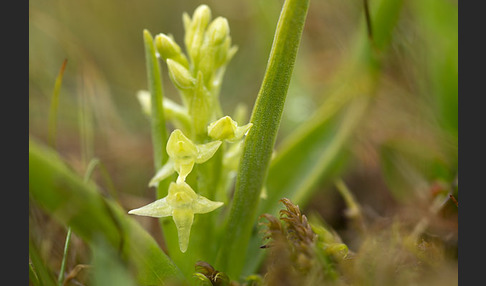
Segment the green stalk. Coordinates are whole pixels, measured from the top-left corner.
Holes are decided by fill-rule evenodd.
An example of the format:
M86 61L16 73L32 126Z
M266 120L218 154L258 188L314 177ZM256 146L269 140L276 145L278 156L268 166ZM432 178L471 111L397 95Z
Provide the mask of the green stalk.
M88 98L90 95L86 92L79 92L77 98L78 96L78 114L79 118L78 122L80 139L81 153L81 158L83 165L88 164L89 160L93 157L94 144L94 126L93 117L90 111ZM83 87L88 85L86 78L81 78L82 83L81 83Z
M276 156L271 163L266 183L268 194L267 199L261 201L258 207L258 214L268 213L277 215L279 207L278 200L283 197L287 197L303 209L319 183L330 182L340 171L342 167L348 160L347 148L355 131L365 119L373 98L379 86L382 61L385 57L403 4L403 0L382 0L373 2L370 12L373 25L373 36L371 40L366 33L359 33L353 45L354 49L342 66L344 67L337 75L333 83L339 86L308 121L300 126L282 142ZM265 254L258 247L261 243L261 236L254 235L248 248L249 256L254 258L246 264L244 274L253 274Z
M63 285L64 278L64 274L66 263L67 256L71 238L72 231L70 227L69 226L66 238L65 243L62 261L60 270L58 278L58 285L61 286Z
M153 38L148 30L144 30L143 33L146 61L147 73L149 90L151 95L151 128L153 150L154 166L156 171L160 169L168 160L168 155L165 149L168 138L163 107L163 90L161 73L161 69L156 54L156 49ZM159 220L163 233L164 239L170 255L179 266L184 259L180 252L179 248L177 230L171 218L160 218ZM157 188L156 198L159 199L165 197L168 191L168 187L171 181L174 181L174 176L171 176L160 182Z
M62 65L58 75L55 82L54 90L52 96L49 114L49 133L48 131L49 144L52 148L56 148L55 138L56 140L57 126L57 113L59 102L59 96L62 83L63 76L67 62L67 59L65 59Z
M256 206L259 200L260 193L264 183L277 134L288 88L303 30L310 0L287 0L284 4L278 23L264 79L250 120L254 125L247 135L237 177L235 193L226 228L218 255L216 268L226 273L234 279L238 279L245 261L246 249L256 218Z
M152 36L148 30L144 30L143 32L145 51L148 82L149 89L151 96L151 120L153 151L155 169L159 170L167 160L168 156L166 153L165 148L167 140L167 133L164 114L163 103L163 90L161 77L160 66L156 55L156 51Z

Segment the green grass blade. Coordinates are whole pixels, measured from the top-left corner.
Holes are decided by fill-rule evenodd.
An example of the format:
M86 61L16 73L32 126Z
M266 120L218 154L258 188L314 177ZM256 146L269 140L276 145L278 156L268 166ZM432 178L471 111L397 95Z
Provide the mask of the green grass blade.
M67 63L67 59L65 59L61 67L58 75L55 82L54 90L52 95L50 108L49 113L49 120L48 139L49 145L53 148L57 147L56 146L57 120L57 112L59 104L59 98L62 81L65 69Z
M271 163L266 183L268 198L259 201L258 214L268 213L276 215L280 206L278 200L284 197L290 198L294 203L304 207L311 196L315 191L318 183L327 182L331 183L346 163L349 156L347 149L354 133L360 122L364 120L369 106L378 86L382 58L390 42L402 4L401 0L376 2L371 11L371 22L374 28L372 41L366 33L359 34L353 45L355 49L349 58L350 62L344 62L343 75L337 77L336 84L341 86L330 96L310 119L285 139ZM245 275L253 273L264 253L258 247L262 242L260 236L254 235L248 249L248 257L255 257L252 262L245 265Z
M30 282L34 285L51 286L55 286L56 284L54 275L50 271L47 267L42 260L41 256L37 247L32 239L32 238L29 234L29 256L30 260L29 267L29 278Z
M55 152L30 139L29 144L29 192L32 199L48 213L65 225L69 226L81 238L90 245L97 238L102 238L118 252L135 272L139 284L145 285L162 284L167 279L177 277L182 278L181 272L164 253L150 235L115 202L102 197L94 184L84 183L82 179L69 169Z
M320 124L313 125L302 135L300 140L282 150L272 163L267 182L268 198L262 201L259 208L260 212L275 214L278 207L278 200L284 197L290 198L296 204L305 205L312 194L315 187L321 180L331 178L338 174L347 157L346 151L353 133L365 114L369 103L369 97L357 97L339 110L331 117L325 117L315 121Z
M95 132L94 119L90 103L90 96L92 96L88 90L90 89L85 89L85 91L78 93L78 119L79 135L81 151L81 161L83 165L86 165L93 156L94 152L94 140ZM89 86L89 81L84 78L83 77L82 82L83 86Z
M93 260L92 258L93 271L90 285L99 286L111 285L124 286L133 286L137 285L127 271L126 267L115 252L107 245L102 241L96 241L93 246Z
M29 281L32 285L36 286L41 285L39 280L38 277L37 273L35 271L31 262L29 262Z
M349 98L339 106L334 105L330 108L323 108L301 129L295 132L283 146L281 152L278 152L271 164L266 184L267 190L267 197L260 200L257 213L260 215L266 213L277 215L280 208L279 200L284 197L288 198L303 208L316 190L318 183L329 182L338 175L349 159L348 148L353 133L367 112L371 97L367 96L353 98ZM258 247L262 244L261 236L254 234L248 248L248 257L254 257L245 267L245 276L253 273L266 252ZM338 93L344 97L349 95Z
M425 45L422 51L425 62L420 62L423 66L422 73L417 76L417 81L423 81L424 88L423 93L429 95L434 100L436 115L441 128L446 130L454 138L455 144L457 144L458 124L458 4L450 1L431 0L429 1L412 1L412 10L416 20L417 25L420 29L420 35L425 41ZM434 10L434 14L429 12Z
M67 232L62 260L58 278L58 285L63 286L65 268L66 266L66 261L68 253L70 242L71 241L72 229L69 227ZM95 158L90 161L87 168L84 178L84 183L88 182L94 170L94 169L100 162L99 160Z
M61 286L63 285L65 268L66 266L66 261L72 234L72 230L69 226L68 231L66 236L64 250L62 259L61 266L59 273L58 280L58 285Z
M249 132L246 139L236 182L236 188L229 216L229 220L226 227L217 261L217 267L234 279L238 279L245 260L246 249L256 217L256 207L265 179L277 134L286 96L300 42L310 0L287 0L284 4L278 23L266 71L261 88L254 107L251 119L253 126Z

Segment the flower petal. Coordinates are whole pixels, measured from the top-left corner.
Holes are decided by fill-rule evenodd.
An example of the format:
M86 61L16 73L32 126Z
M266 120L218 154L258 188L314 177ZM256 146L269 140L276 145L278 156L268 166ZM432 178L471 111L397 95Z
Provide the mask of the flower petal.
M166 198L162 198L145 206L135 209L129 211L128 213L142 216L159 217L164 217L171 216L172 214L172 208L167 202Z
M216 140L222 140L233 139L235 135L235 132L237 128L237 123L228 116L225 116L207 126L208 131L208 135L212 138Z
M183 209L177 209L173 211L173 219L177 227L179 244L181 252L186 252L188 246L191 228L193 223L194 214L191 210Z
M181 132L183 131L176 129L170 135L167 143L166 150L169 156L175 160L173 161L182 160L187 160L191 158L196 156L197 152L197 149L194 143Z
M218 149L219 147L222 143L222 141L214 141L204 144L196 145L196 146L198 150L197 157L195 161L196 163L200 164L205 162L211 158L215 153Z
M221 202L218 202L212 201L200 195L199 194L197 198L193 203L192 209L194 213L196 213L201 214L210 212L220 207L225 203Z
M168 177L175 172L174 166L174 162L173 161L169 159L165 165L163 166L162 167L151 180L149 183L149 187L155 187L157 186L159 182Z
M176 162L175 164L175 168L179 175L179 176L177 179L177 183L185 182L185 180L188 175L192 170L194 165L194 161L190 161L186 163L180 163Z
M235 139L238 140L240 139L247 134L250 129L253 125L252 123L249 123L245 125L240 127L237 127L235 133Z

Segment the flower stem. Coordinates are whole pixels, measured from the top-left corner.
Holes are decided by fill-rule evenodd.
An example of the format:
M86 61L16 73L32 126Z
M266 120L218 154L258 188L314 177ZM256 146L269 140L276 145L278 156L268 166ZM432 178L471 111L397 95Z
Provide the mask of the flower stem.
M72 230L71 231L71 227L69 227L68 230L65 242L64 251L61 266L58 278L58 285L61 286L63 285L65 268L66 264L67 255L70 243Z
M277 134L286 96L292 73L309 5L309 0L287 0L284 4L278 23L265 75L251 118L253 126L247 135L237 177L235 193L224 235L218 255L217 262L217 267L234 279L238 279L245 261L246 249L256 217L256 209L261 191L263 187Z

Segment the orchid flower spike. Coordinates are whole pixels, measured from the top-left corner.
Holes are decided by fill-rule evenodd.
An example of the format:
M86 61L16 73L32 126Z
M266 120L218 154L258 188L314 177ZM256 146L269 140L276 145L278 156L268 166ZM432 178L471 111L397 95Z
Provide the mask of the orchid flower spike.
M165 197L140 208L131 210L127 213L143 216L158 217L156 218L163 217L172 216L177 228L180 250L184 253L187 249L189 241L190 233L194 218L194 214L202 214L210 212L218 208L223 205L223 202L215 202L195 193L193 189L185 182L172 182L169 187L168 195Z
M168 140L166 148L169 158L168 162L159 170L149 183L149 186L157 186L160 181L166 178L176 171L179 175L177 182L184 182L187 176L192 170L195 163L201 164L210 159L214 154L222 143L221 141L215 141L204 144L195 144L180 131L182 130L176 129L171 134Z

